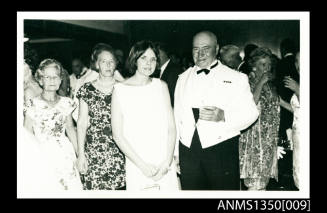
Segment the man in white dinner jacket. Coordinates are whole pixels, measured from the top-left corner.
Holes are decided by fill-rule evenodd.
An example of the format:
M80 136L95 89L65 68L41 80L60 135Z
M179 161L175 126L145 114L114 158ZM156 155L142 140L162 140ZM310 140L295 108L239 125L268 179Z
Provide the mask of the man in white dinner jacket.
M196 34L193 38L193 47L192 52L195 65L179 75L175 92L175 104L174 111L176 120L178 145L175 153L178 153L181 177L181 184L182 190L240 190L239 156L239 146L238 142L240 131L248 127L255 122L259 114L250 89L248 78L245 74L235 71L224 65L216 58L219 48L216 37L211 31L203 31Z

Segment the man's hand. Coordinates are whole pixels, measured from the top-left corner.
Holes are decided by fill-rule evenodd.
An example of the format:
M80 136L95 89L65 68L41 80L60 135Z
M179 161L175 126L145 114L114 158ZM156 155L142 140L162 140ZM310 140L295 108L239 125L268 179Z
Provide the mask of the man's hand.
M224 112L225 111L217 107L213 106L205 106L201 108L200 109L200 115L199 119L210 121L214 121L216 122L221 121L225 121Z

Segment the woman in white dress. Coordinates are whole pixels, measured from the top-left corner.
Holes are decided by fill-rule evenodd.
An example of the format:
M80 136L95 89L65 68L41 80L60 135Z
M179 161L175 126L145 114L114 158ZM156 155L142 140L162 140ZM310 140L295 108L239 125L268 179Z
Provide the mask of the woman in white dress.
M176 170L172 165L174 148L176 139L176 129L167 84L159 79L149 77L159 66L159 52L151 41L140 41L133 46L130 52L128 59L129 70L133 76L123 82L116 84L112 96L112 124L113 136L117 144L127 158L126 163L126 189L135 191L146 190L165 190L172 191L178 189Z
M43 89L42 94L32 99L26 103L26 113L24 121L24 127L30 132L34 134L39 142L40 148L52 168L54 168L55 178L60 185L62 190L82 190L82 186L79 174L76 165L77 142L76 131L74 127L71 114L75 106L73 100L67 97L62 97L57 94L61 81L63 73L63 69L60 63L53 59L45 59L40 65L36 73L36 77Z

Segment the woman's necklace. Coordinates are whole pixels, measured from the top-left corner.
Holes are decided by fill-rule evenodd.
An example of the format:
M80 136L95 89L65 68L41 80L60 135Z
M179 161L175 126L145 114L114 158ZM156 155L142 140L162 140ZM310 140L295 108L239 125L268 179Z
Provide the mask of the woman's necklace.
M111 82L107 83L106 81L105 83L101 82L102 81L98 78L96 83L97 87L101 90L100 91L106 94L108 94L112 92L113 86L115 83L116 82L114 78Z
M50 100L44 97L44 93L41 93L41 99L48 103L48 104L52 106L56 104L60 99L60 98L56 93L55 95L55 99L54 100Z

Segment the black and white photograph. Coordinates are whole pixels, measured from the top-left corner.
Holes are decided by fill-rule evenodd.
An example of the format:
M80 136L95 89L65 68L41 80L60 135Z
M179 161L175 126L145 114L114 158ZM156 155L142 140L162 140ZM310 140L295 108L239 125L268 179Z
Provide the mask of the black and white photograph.
M214 198L219 199L230 198L295 198L310 199L309 87L310 63L310 29L309 22L310 12L118 12L31 12L17 11L17 198Z

